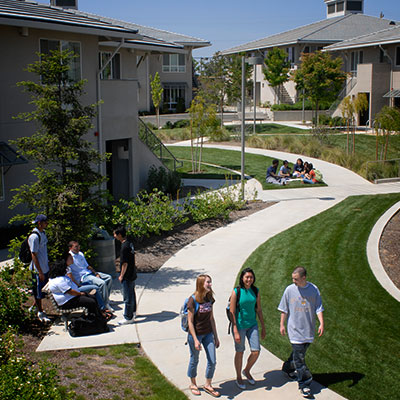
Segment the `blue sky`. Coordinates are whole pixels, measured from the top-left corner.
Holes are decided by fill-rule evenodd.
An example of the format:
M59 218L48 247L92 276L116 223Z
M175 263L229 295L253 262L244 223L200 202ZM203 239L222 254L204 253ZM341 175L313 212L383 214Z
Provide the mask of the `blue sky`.
M210 41L213 46L193 51L193 57L209 57L217 51L222 50L244 43L324 19L326 15L326 6L323 0L255 0L251 1L235 0L203 0L199 1L183 0L166 1L156 0L139 1L129 0L79 0L79 9L85 11L110 17L200 38ZM365 0L365 15L379 16L380 12L384 13L385 18L400 21L400 0Z

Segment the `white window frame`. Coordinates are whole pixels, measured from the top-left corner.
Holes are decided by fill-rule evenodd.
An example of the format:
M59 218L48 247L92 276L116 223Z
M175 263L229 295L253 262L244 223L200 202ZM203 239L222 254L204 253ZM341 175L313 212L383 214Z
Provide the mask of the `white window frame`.
M363 64L363 59L364 55L362 50L357 50L359 51L355 51L351 52L350 63L350 72L354 74L355 76L357 73L357 68L359 64Z
M171 73L185 73L186 71L186 58L184 54L181 54L176 53L172 54L164 54L162 57L162 72ZM168 63L165 63L165 59L168 58ZM180 63L181 60L183 60L183 64Z
M5 201L5 190L4 179L5 181L4 172L4 167L0 167L0 201Z
M121 80L122 74L122 70L121 55L118 51L114 56L100 76L100 79L105 80ZM106 60L108 61L112 54L112 52L106 51L99 51L99 66L101 71L104 61ZM104 72L109 71L108 75L106 77ZM118 65L115 65L118 58ZM103 59L103 54L107 58Z
M40 38L39 41L39 52L45 54L42 50L42 41L46 41L51 42L58 43L58 49L63 50L67 50L70 44L77 45L79 52L78 57L73 59L71 63L75 64L75 68L71 68L70 67L69 73L69 77L75 81L78 81L82 79L82 54L81 43L77 41L72 41L56 39ZM78 73L74 73L75 70ZM78 68L76 68L77 64Z

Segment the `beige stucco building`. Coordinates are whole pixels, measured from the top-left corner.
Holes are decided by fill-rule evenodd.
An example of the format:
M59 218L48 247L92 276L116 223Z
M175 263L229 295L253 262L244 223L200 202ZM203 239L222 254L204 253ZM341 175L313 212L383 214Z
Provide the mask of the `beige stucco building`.
M32 135L38 127L15 118L18 113L31 110L29 95L16 85L18 81L38 79L24 69L38 59L37 52L45 53L54 48L72 49L78 57L72 68L75 79L87 79L83 104L91 104L102 100L94 126L87 138L102 153L111 153L111 159L100 168L108 178L107 187L116 199L131 197L146 185L149 168L153 165L160 166L161 162L140 139L138 133L138 111L149 106L147 82L141 71L143 60L147 58L147 72L163 68L160 64L153 66L153 58L159 62L164 55L182 54L187 61L185 73L179 76L167 75L172 82L180 80L187 82L185 101L191 102L191 47L149 36L130 24L80 12L76 8L68 9L30 1L16 0L0 0L0 49L3 55L0 83L0 226L5 226L13 215L25 209L9 209L13 189L32 180L32 162L23 163L15 157L10 140L21 137Z

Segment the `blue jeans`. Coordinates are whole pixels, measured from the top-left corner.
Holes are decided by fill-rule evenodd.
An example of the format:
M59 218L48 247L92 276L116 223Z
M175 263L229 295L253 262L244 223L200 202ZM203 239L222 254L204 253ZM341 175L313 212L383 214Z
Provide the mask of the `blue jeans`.
M260 351L260 342L259 337L258 326L257 324L247 329L240 329L238 330L240 337L240 343L236 343L234 340L235 347L235 351L238 352L244 352L245 350L245 340L247 336L247 338L249 343L250 349L253 352ZM233 337L234 339L234 334Z
M303 181L305 183L311 184L315 184L317 182L314 182L314 181L310 179L304 178Z
M85 282L82 286L78 287L78 291L87 293L94 289L96 290L96 295L95 293L96 300L101 310L105 309L105 305L99 290L99 287L95 285L85 284Z
M310 343L304 343L302 344L292 344L292 352L289 358L285 364L289 364L292 368L287 368L286 372L292 372L296 369L298 385L300 389L307 387L309 387L312 381L312 375L307 366L305 362L305 355ZM291 369L291 371L288 370Z
M206 379L212 379L215 371L216 363L216 352L214 340L214 336L213 332L203 335L197 335L197 339L202 345L205 351L207 359ZM190 352L190 358L188 370L187 374L189 378L193 378L197 376L197 367L199 359L199 351L195 347L194 340L191 334L188 334L188 341Z
M112 283L112 279L111 275L101 272L97 272L100 277L96 277L93 273L82 276L80 284L82 285L86 284L99 286L98 287L104 303L106 306L109 302L109 296L111 291Z
M122 286L123 300L125 304L124 314L124 318L128 320L132 319L137 307L136 302L135 286L135 282L133 279L132 281L124 279L122 282Z

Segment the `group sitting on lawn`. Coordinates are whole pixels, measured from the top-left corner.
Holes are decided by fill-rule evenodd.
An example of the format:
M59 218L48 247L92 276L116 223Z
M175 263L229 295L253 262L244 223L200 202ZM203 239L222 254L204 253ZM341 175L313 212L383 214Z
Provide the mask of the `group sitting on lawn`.
M278 172L279 160L275 159L272 161L272 165L268 167L266 177L266 182L272 184L285 185L289 182L293 180L300 180L306 184L314 184L322 181L322 173L318 170L314 169L313 164L306 161L304 164L302 159L298 158L296 162L293 167L293 173L291 172L291 168L288 161L284 159L283 163Z

